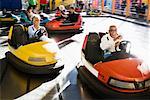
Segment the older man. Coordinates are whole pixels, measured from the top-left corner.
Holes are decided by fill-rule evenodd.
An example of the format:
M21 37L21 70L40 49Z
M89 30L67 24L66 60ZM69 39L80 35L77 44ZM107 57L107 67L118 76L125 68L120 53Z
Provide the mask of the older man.
M117 33L117 27L115 25L111 25L109 28L109 30L108 34L104 35L101 39L101 41L100 45L101 49L107 51L111 53L111 52L115 52L116 50L119 51L120 49L119 50L119 45L122 40L122 36Z

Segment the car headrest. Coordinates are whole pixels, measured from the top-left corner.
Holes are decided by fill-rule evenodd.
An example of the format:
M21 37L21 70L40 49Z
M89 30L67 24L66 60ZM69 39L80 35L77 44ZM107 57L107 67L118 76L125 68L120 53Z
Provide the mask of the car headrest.
M13 33L18 34L22 32L25 32L25 27L21 24L15 24L13 27Z
M99 37L97 33L95 32L89 32L89 38L92 39L98 39Z
M26 30L24 26L20 24L15 24L13 27L11 41L10 40L10 45L11 45L15 48L17 48L22 45L25 45L27 42L27 37Z
M84 52L85 54L85 58L93 64L97 63L98 62L103 60L103 49L102 51L99 45L100 41L99 36L96 32L90 32L88 36L88 38L85 48Z
M99 43L99 39L100 41L98 34L95 32L89 32L88 41L90 41L92 44Z

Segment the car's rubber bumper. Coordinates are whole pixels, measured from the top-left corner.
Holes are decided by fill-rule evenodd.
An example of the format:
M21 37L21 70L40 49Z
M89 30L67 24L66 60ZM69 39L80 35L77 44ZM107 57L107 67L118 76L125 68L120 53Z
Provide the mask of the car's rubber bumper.
M135 100L135 98L139 99L143 98L146 99L150 97L150 90L144 91L145 92L135 93L124 93L113 90L107 87L101 82L93 75L83 66L82 66L78 68L79 78L80 76L81 81L85 83L98 97L111 98L113 97L118 98L132 98L130 99L134 98Z
M6 57L8 62L12 64L15 68L23 72L30 74L50 74L59 73L64 67L64 65L59 66L59 68L57 65L57 69L55 66L56 64L47 65L43 66L36 66L28 64L24 62L18 58L10 52L6 52Z

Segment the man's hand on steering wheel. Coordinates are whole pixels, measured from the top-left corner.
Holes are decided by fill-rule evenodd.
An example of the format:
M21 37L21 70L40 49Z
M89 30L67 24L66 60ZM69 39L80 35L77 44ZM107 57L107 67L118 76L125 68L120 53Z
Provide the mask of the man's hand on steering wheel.
M48 34L45 28L40 28L41 30L42 35L48 36Z
M47 34L47 31L43 28L41 28L34 33L34 37L36 37L38 39L42 36Z
M120 36L119 34L114 40L115 41L123 39L122 38L121 34Z
M121 41L116 41L115 44L115 50L118 51L120 50L119 47Z

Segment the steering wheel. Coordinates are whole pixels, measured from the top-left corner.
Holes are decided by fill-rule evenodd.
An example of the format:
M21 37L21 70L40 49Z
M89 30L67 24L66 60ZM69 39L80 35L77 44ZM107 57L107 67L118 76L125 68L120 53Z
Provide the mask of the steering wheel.
M124 40L125 41L121 41L119 47L120 50L121 48L121 51L125 52L130 53L131 43L132 42L128 41Z
M43 28L41 28L39 29L34 33L34 37L38 39L42 36L45 35L43 34L48 32Z

